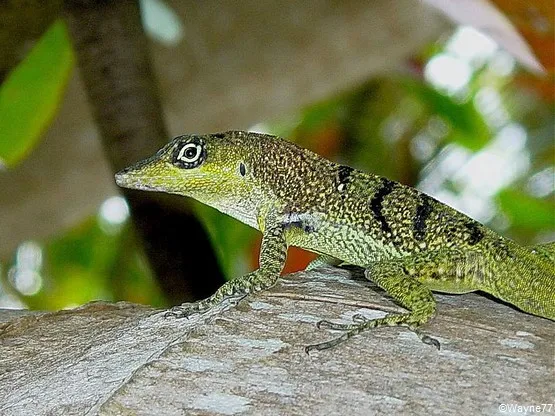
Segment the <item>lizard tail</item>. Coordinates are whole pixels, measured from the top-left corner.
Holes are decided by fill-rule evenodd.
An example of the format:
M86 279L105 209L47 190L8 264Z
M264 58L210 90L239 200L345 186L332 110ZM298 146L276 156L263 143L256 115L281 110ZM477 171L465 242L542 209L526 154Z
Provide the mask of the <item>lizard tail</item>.
M524 247L512 243L511 248L512 255L508 257L507 261L499 262L493 274L494 278L491 286L495 291L498 297L512 304L523 311L555 321L555 242Z
M513 295L520 301L513 304L518 307L530 313L544 317L555 321L555 242L540 244L525 248L521 258L524 262L518 266L516 272L525 276L526 283L521 286L522 291L520 295Z

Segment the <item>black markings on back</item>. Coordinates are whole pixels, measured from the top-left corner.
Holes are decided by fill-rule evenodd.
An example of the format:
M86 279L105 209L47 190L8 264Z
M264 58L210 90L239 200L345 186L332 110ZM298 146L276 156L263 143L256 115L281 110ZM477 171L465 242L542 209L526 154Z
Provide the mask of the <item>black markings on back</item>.
M348 166L340 165L338 168L338 175L336 187L339 192L344 192L348 183L349 183L351 173L352 173L354 169Z
M425 236L426 232L426 221L429 217L433 210L431 203L431 198L424 194L420 194L420 204L417 206L415 215L413 221L414 238L418 240L423 240Z
M341 183L347 183L348 181L350 176L354 169L348 166L341 165L338 169L338 175L340 184Z
M226 136L225 133L216 133L212 135L214 136L213 137L220 139L226 138L224 137Z
M469 232L468 239L468 240L469 245L474 245L481 241L483 239L484 235L483 231L481 229L481 225L475 221L471 221L466 223L465 222L465 226Z
M497 261L505 260L509 258L514 258L514 254L513 253L509 247L502 238L497 239L499 240L494 241L492 245L493 245L496 258Z
M392 231L386 219L382 214L383 202L386 196L390 194L393 190L395 186L395 182L389 180L385 178L382 178L380 187L370 201L370 208L373 214L375 219L380 222L381 226L383 232L388 233Z

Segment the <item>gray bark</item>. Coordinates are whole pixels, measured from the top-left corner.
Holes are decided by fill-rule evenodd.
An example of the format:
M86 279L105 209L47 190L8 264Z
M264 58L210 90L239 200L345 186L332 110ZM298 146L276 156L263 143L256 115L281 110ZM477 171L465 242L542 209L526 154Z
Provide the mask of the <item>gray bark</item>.
M94 303L72 310L49 313L18 314L0 310L0 405L0 415L210 415L419 414L432 415L461 414L500 414L499 406L506 403L527 405L553 403L555 322L521 313L508 306L476 294L454 296L436 295L439 302L438 314L425 329L426 333L438 338L442 346L440 351L423 343L407 328L385 328L364 333L331 350L305 354L303 346L337 336L330 331L316 329L315 324L320 318L348 322L355 312L375 317L400 310L369 282L352 278L346 270L328 268L286 276L271 290L244 300L236 306L222 305L205 314L183 319L164 318L162 311L126 303Z

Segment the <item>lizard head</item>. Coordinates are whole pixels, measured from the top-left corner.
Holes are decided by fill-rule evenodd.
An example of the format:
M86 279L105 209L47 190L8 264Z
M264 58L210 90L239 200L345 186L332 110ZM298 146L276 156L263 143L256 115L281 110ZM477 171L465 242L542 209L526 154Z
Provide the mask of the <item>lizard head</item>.
M134 189L172 193L192 197L204 203L217 208L234 201L249 201L255 191L255 184L252 179L249 155L254 149L249 149L247 133L239 132L228 132L205 135L185 135L176 137L154 155L118 172L115 176L116 182L119 186Z

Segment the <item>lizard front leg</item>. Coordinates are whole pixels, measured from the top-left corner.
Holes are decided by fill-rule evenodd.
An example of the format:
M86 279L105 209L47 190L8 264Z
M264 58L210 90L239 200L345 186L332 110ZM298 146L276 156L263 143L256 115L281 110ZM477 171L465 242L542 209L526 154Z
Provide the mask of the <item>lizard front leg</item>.
M259 259L260 267L256 270L243 276L234 279L221 286L213 295L206 299L193 303L186 303L182 305L174 307L167 312L165 316L186 317L194 313L204 311L228 298L243 297L249 294L259 292L268 288L274 285L279 277L285 263L287 252L287 245L284 234L283 226L280 222L274 221L271 216L265 223Z

